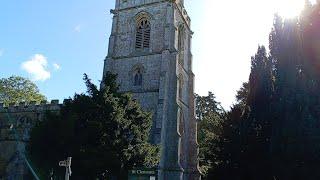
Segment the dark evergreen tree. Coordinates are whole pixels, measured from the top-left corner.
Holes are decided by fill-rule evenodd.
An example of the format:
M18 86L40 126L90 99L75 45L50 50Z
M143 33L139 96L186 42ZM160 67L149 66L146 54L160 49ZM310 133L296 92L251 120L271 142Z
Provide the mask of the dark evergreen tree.
M241 133L243 157L241 165L243 169L242 171L246 172L245 177L253 179L270 179L270 155L269 150L271 135L271 101L273 89L273 85L272 62L270 58L268 58L265 47L259 47L256 55L251 58L251 72L248 85L249 85L245 111L242 117L242 123L240 131Z
M238 101L224 117L222 126L216 159L219 163L218 167L209 169L208 179L263 180L275 179L286 180L313 180L320 179L320 173L317 169L320 162L320 132L319 128L320 110L320 30L320 5L319 1L314 5L307 1L304 10L299 18L288 19L284 20L279 16L275 15L274 26L269 37L270 41L269 46L270 52L269 56L264 47L259 47L257 53L252 59L251 73L249 80L238 92L237 97Z
M275 176L282 179L289 179L296 178L301 179L304 177L312 178L306 175L313 171L306 174L306 169L312 169L311 163L306 162L310 157L315 158L309 151L314 148L306 144L310 139L307 134L311 133L315 129L305 129L313 125L317 117L312 114L312 108L317 105L319 101L316 94L312 92L317 83L315 79L316 77L314 68L316 65L312 60L308 45L310 40L309 36L310 24L310 4L306 3L306 8L299 19L287 20L283 22L276 19L275 26L271 34L270 42L271 56L275 64L275 81L274 86L275 88L273 100L273 135L271 141L272 143L271 148L273 160ZM289 175L289 171L295 172Z
M249 84L250 83L247 82L243 83L241 88L237 91L236 97L237 101L237 106L239 106L243 109L245 109L245 108L247 105L247 100L249 92Z
M320 25L319 4L312 6L307 0L305 8L299 19L284 20L279 16L275 15L274 27L270 35L270 55L267 55L265 47L259 47L257 53L252 59L252 67L249 82L240 89L237 96L238 102L225 117L223 122L218 153L215 157L221 162L217 168L209 170L209 178L224 179L282 179L286 180L293 179L319 179L319 174L316 168L320 161L319 144L320 131L317 124L320 117L320 93L320 53L319 49L320 45Z
M58 167L58 162L69 156L72 156L72 168L73 172L72 177L75 179L108 179L111 174L119 179L125 179L128 173L128 170L137 167L155 167L159 161L158 148L148 143L149 133L151 126L151 117L149 113L144 112L136 101L132 99L131 94L123 94L118 92L118 87L115 81L116 76L111 74L107 74L104 80L105 85L100 91L85 75L84 79L88 90L86 94L77 94L68 102L63 106L59 114L48 114L45 121L39 123L32 129L30 145L28 149L33 161L37 166L42 174L49 174L50 169L54 169L57 174L63 175L64 168Z

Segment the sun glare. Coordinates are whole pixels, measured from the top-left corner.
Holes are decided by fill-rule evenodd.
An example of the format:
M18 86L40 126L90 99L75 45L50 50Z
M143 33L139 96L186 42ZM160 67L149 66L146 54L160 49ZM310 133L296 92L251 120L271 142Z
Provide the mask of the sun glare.
M277 0L278 7L275 8L277 8L276 10L279 15L285 18L292 18L298 16L299 16L300 12L303 10L304 6L304 0Z

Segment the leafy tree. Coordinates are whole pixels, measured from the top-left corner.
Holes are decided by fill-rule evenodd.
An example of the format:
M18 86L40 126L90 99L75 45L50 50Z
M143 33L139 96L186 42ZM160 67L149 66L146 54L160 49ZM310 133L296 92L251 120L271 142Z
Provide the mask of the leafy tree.
M231 179L235 180L239 180L243 178L245 173L244 169L241 164L243 158L242 151L242 145L240 129L243 120L243 116L247 116L244 114L246 111L246 102L248 97L249 87L248 83L243 83L243 86L237 92L236 96L237 102L233 105L229 111L224 113L221 117L222 118L219 131L219 138L216 144L216 148L219 151L214 151L214 155L216 164L208 170L208 175L205 179L212 179L227 180Z
M0 102L3 102L6 106L10 103L14 103L25 102L35 101L39 102L45 100L46 100L45 96L39 93L39 90L37 86L31 81L25 78L17 76L12 76L8 78L4 78L0 79Z
M222 132L222 126L224 118L224 111L219 102L217 102L213 93L209 92L207 96L201 96L196 94L196 109L197 119L199 120L198 129L198 140L200 147L200 151L199 155L200 161L200 169L203 174L203 178L207 177L209 169L213 169L217 167L220 161L217 155L220 150L219 147L220 140L220 136Z
M150 114L143 111L138 103L134 100L130 94L125 94L119 93L115 75L108 73L105 78L103 88L98 89L85 74L84 78L87 88L87 94L77 94L69 102L65 103L60 112L55 114L49 113L44 121L38 123L32 130L30 145L28 150L37 167L40 167L42 174L49 174L50 169L54 169L58 174L63 174L57 165L57 162L69 156L72 156L73 179L87 179L106 178L111 175L122 179L126 178L128 170L137 167L155 167L158 163L159 156L158 147L148 143L149 133L151 126L151 118Z
M221 103L217 102L216 99L215 95L211 92L208 92L208 96L199 96L198 94L194 95L196 96L196 117L199 121L200 120L206 116L213 112L220 113L224 112L223 111L223 108L221 107Z

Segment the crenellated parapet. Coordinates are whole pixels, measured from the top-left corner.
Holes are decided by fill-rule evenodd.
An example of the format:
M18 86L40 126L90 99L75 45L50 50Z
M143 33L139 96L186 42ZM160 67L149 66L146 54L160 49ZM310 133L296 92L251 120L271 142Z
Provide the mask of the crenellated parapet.
M59 100L52 100L50 104L46 101L42 101L39 103L38 103L35 101L28 102L14 103L10 103L7 107L4 103L0 103L0 113L5 113L9 112L9 113L28 112L42 111L51 110L59 110L62 104L59 104ZM63 101L65 102L64 103L69 100L67 99Z
M35 102L36 101L30 102L12 103L8 105L4 105L3 103L0 103L0 165L3 171L1 177L0 173L0 179L23 179L28 173L27 167L20 153L25 153L25 148L30 139L30 133L33 126L39 121L43 120L47 112L60 113L61 107L71 100L67 99L60 105L59 100L52 100L51 102L43 101L39 103Z
M29 135L31 129L37 121L41 121L44 117L47 112L54 112L58 113L63 105L68 101L71 101L67 98L61 105L58 100L52 100L51 102L43 101L37 104L35 101L31 102L12 103L7 106L0 102L0 143L4 141L16 141L25 142L29 141Z
M25 153L25 148L30 139L30 133L32 128L36 122L43 120L47 112L60 113L61 107L71 100L67 99L60 105L59 100L52 100L51 102L43 101L39 103L34 102L30 102L12 103L7 106L0 102L0 166L6 172L2 172L2 178L0 174L0 179L24 179L25 175L29 172L26 167L27 167L22 158L21 153Z

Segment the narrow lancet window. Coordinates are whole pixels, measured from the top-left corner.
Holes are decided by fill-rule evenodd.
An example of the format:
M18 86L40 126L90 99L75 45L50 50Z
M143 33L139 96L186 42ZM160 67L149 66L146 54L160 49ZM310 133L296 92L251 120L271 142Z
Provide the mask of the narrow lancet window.
M134 77L134 86L141 86L142 84L142 74L140 69L138 69L135 74Z

